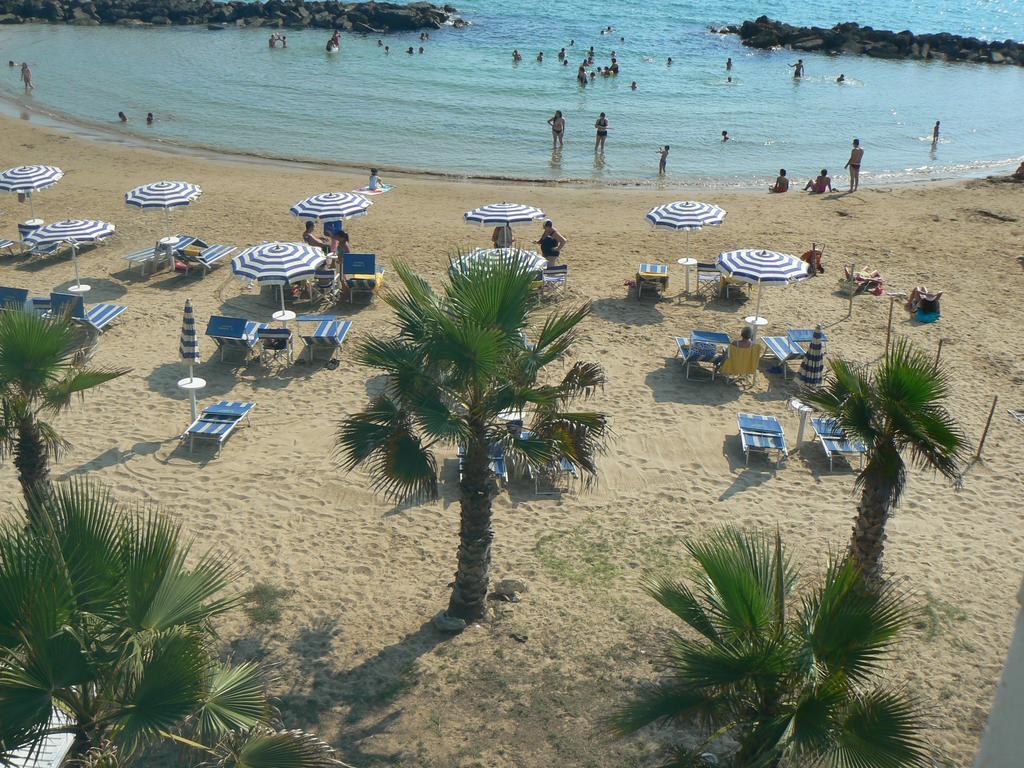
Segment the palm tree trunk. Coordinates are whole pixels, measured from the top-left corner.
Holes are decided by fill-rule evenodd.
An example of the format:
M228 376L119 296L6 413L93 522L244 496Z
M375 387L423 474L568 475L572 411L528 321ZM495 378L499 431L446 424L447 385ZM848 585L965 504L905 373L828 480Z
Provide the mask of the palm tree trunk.
M483 618L488 587L493 532L491 526L492 513L491 502L498 488L490 472L488 454L489 448L485 440L479 440L468 446L463 464L460 505L461 509L460 534L456 580L447 611L448 615L469 622Z
M28 506L30 520L34 518L33 511L39 492L50 485L49 454L37 421L31 415L19 420L18 433L13 450L14 456L14 463L18 473L23 495Z
M885 528L890 512L887 496L883 490L868 482L864 486L853 531L850 549L851 556L860 569L866 584L870 589L878 588L884 583L882 565L885 536Z

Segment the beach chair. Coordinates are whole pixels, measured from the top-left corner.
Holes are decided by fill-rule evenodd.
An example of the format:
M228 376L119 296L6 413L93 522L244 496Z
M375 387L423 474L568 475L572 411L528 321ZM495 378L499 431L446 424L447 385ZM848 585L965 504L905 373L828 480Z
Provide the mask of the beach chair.
M141 273L145 274L146 269L149 265L154 264L161 258L167 258L162 254L158 257L159 250L158 245L154 246L130 253L122 257L128 263L129 268L138 267Z
M70 244L66 242L50 242L32 246L23 252L31 256L47 256L54 255L63 250L70 252Z
M240 352L241 356L237 362L246 362L258 343L257 331L267 326L240 318L220 316L210 316L205 334L212 338L220 351L222 363L224 362L228 353Z
M237 250L236 246L220 245L207 245L196 239L191 245L177 250L178 258L184 266L186 275L194 269L201 271L203 276L207 274L221 261Z
M722 288L722 274L714 263L698 263L695 268L696 274L696 291L699 296L703 296L706 299L715 299L720 296Z
M312 283L310 283L311 297L316 298L334 303L340 297L341 289L341 285L339 277L337 273L334 269L319 269L314 272Z
M266 364L269 358L277 359L280 355L285 355L290 365L292 361L293 347L292 333L290 329L263 326L257 330L257 338L261 346L260 354L262 363Z
M28 300L29 308L37 314L44 317L50 314L51 306L51 300L50 296L44 296L40 297L33 297Z
M15 241L7 239L0 239L0 251L6 251L8 255L15 255L15 246L18 246L20 244Z
M327 361L333 360L345 341L352 324L350 320L341 320L334 316L326 315L300 315L297 319L298 323L309 322L318 323L312 333L299 333L300 337L305 346L309 362L312 363L318 352L324 351L328 352Z
M49 312L51 316L67 315L73 320L86 325L96 332L101 333L116 319L127 310L126 306L106 303L99 303L86 308L82 296L78 294L51 292Z
M767 454L775 450L778 454L777 463L788 457L788 451L782 426L776 417L747 413L740 413L737 417L741 441L745 457L745 463L749 465L749 456L751 451L758 451Z
M829 461L829 471L833 471L833 460L836 455L842 456L849 462L849 456L857 456L859 460L859 467L863 468L864 457L867 451L866 445L860 441L850 440L844 429L833 418L811 418L812 427Z
M542 294L555 293L564 289L567 283L568 271L568 265L547 266L541 273L540 284Z
M767 336L759 338L766 350L766 355L777 360L782 371L784 379L786 379L788 370L787 361L801 359L806 355L804 349L793 341L787 336Z
M356 293L365 294L371 302L376 291L383 282L384 272L383 267L378 268L375 254L358 253L345 253L342 259L342 275L349 294L349 301L353 303Z
M676 356L682 359L687 380L689 379L690 365L697 363L713 363L719 353L719 347L727 346L731 343L728 334L716 332L694 330L689 337L676 337L677 351ZM713 364L710 371L712 381L715 377L716 371Z
M503 446L499 443L494 443L490 445L489 454L489 467L492 473L507 484L509 477ZM458 447L458 463L459 481L461 482L463 474L465 449L461 443Z
M244 419L251 425L249 418L250 411L255 407L254 403L235 401L221 401L204 409L196 420L191 423L180 439L189 439L189 451L192 452L196 440L215 441L217 446L216 455L219 455L223 443L230 435L236 426Z
M662 295L667 288L669 278L667 265L654 263L641 263L638 267L635 277L636 289L636 296L638 300L642 297L644 290L651 292L658 296Z
M574 484L580 476L576 468L568 459L562 458L561 459L535 469L527 467L527 476L534 481L536 495L559 495L565 493L572 493ZM547 489L544 491L539 490L543 485Z
M756 382L756 376L760 360L764 351L764 347L760 340L753 342L749 347L742 347L731 344L726 348L727 354L725 358L720 364L716 372L718 376L734 379L749 378L749 385L753 386Z
M25 309L28 302L28 290L24 289L8 287L0 287L0 310L10 310L21 311Z

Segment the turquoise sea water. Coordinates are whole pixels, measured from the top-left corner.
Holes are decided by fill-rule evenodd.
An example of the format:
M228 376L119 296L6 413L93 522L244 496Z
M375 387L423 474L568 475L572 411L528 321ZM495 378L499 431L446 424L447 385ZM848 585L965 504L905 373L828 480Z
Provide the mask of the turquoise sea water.
M155 140L284 157L455 174L655 183L659 145L670 144L670 183L743 186L766 183L781 166L803 181L825 165L840 180L852 136L865 144L864 183L985 173L1016 165L1024 152L1024 68L804 55L806 76L795 83L787 66L798 58L793 52L761 52L743 48L736 37L713 34L706 28L766 14L792 23L828 26L848 19L885 29L966 34L995 39L1024 39L1024 4L1018 0L921 0L899 3L870 0L855 6L830 0L815 3L658 0L632 4L576 0L558 2L471 0L457 4L471 28L434 30L423 54L406 55L405 48L421 44L416 33L387 36L388 56L373 38L344 34L340 54L326 54L324 30L286 30L289 48L269 50L267 30L42 26L0 27L0 59L31 62L37 90L25 100L35 109ZM581 89L575 82L576 67L593 44L599 66L616 50L622 72ZM564 152L553 155L547 117L560 108L568 119ZM593 122L603 110L612 124L604 158L595 158ZM16 67L0 74L0 95L23 100ZM933 153L929 134L936 119L942 120L942 139ZM564 45L572 64L562 67L555 56ZM732 84L726 82L725 58L733 57ZM125 128L116 122L119 109L132 118ZM525 60L512 64L512 48L520 49ZM152 110L157 122L148 128L143 117ZM733 137L726 145L719 140L722 129ZM609 24L614 34L599 34Z

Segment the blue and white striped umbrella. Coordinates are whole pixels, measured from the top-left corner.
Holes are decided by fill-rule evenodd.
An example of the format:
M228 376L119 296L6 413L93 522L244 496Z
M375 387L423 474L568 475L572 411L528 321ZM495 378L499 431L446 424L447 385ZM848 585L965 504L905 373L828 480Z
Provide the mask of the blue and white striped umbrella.
M785 285L809 277L808 264L795 256L771 251L752 249L745 249L721 253L716 262L719 271L735 280L757 285L757 300L754 318L760 318L761 285Z
M179 349L180 358L189 364L191 378L192 366L200 362L198 337L196 333L194 313L191 299L187 299L184 308Z
M535 207L514 203L503 202L486 205L464 213L464 218L467 223L485 225L508 225L529 223L543 219L545 215L541 209Z
M125 193L125 204L145 209L150 208L170 209L170 208L188 205L196 200L201 194L201 188L197 185L182 181L161 181L139 186Z
M538 253L514 248L493 249L476 249L454 262L450 266L451 271L466 271L475 265L495 265L507 260L513 261L523 265L527 270L539 272L544 270L548 261Z
M30 204L31 218L35 219L32 192L45 189L55 184L63 177L64 173L61 169L53 166L39 165L27 165L7 169L0 173L0 191L27 194Z
M300 243L269 242L247 248L232 259L232 272L238 276L268 284L281 285L308 278L325 262L325 255L322 249Z
M312 196L296 203L290 210L293 215L306 220L340 221L365 215L372 202L362 195L349 192L330 192Z
M95 242L103 239L115 233L115 228L113 224L97 220L62 220L47 224L35 230L26 236L25 242L32 246L45 244L66 242L74 245L85 242Z
M646 215L646 219L657 227L663 227L675 230L697 230L705 226L713 226L722 224L726 215L726 211L714 205L706 203L693 201L678 201L658 206L650 210Z

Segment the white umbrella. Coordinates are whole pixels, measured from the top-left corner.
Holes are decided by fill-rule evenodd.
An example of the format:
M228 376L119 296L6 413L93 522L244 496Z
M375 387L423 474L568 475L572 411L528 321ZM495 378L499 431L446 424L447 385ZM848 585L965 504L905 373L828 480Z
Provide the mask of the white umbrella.
M26 242L33 246L44 244L65 242L70 245L75 274L75 285L68 287L69 291L80 293L90 290L90 286L81 284L77 261L77 246L81 243L97 242L113 234L116 228L113 224L97 220L61 220L43 226L35 230L26 237Z

